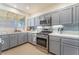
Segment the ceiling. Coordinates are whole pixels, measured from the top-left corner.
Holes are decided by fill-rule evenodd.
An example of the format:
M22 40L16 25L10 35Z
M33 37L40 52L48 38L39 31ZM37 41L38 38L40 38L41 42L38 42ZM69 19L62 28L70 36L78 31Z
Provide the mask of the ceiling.
M31 15L38 14L36 13L41 13L52 10L53 9L60 5L68 5L70 3L7 3L5 4L11 7L15 8L21 11L26 14ZM26 9L26 7L28 7L29 5L29 9Z
M26 3L8 3L7 5L11 6L12 7L16 8L24 12L29 14L33 14L42 12L47 11L54 7L59 5L59 3L30 3L32 4L28 3L30 4ZM29 10L25 8L28 6L29 6Z

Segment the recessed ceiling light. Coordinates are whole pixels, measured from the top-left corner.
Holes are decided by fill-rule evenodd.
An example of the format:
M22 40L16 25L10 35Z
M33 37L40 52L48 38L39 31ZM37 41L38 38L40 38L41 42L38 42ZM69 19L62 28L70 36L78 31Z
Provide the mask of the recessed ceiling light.
M29 10L30 8L30 6L26 6L26 9Z
M15 8L18 6L14 5Z

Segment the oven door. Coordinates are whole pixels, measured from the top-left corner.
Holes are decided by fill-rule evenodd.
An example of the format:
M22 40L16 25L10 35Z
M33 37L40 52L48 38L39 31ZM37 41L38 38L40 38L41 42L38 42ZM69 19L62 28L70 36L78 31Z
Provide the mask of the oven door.
M45 38L37 37L37 45L39 45L45 48L47 48L47 39Z

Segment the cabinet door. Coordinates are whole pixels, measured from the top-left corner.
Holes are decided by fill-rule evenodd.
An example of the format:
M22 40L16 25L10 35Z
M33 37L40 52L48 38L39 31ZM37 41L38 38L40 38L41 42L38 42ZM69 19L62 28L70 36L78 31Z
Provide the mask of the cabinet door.
M74 4L73 11L73 22L74 24L79 23L79 4L75 5Z
M2 39L3 41L4 39L4 44L2 44L2 49L0 50L5 50L9 48L9 36L7 35L3 35L1 36L0 36Z
M24 43L27 42L27 33L24 33Z
M18 33L18 45L21 44L23 44L24 43L23 38L23 34L22 33Z
M57 55L60 55L60 42L52 40L50 40L49 43L49 51Z
M50 40L60 41L60 37L58 37L50 35L49 37L49 41Z
M32 44L36 45L36 34L34 33L33 32L31 38L32 36Z
M61 55L78 55L79 54L79 50L78 52L79 48L79 47L74 46L66 44L62 44L61 47Z
M60 13L56 12L52 14L52 25L59 25L59 14Z
M40 20L37 16L35 19L35 26L40 26Z
M28 33L28 42L31 43L32 42L31 33Z
M10 42L10 48L16 46L17 46L17 38L16 34L10 34L10 38L9 36Z
M34 26L34 18L33 18L31 19L30 20L30 26Z
M68 8L67 8L60 11L60 16L59 14L60 18L60 24L71 24L72 22L72 7Z

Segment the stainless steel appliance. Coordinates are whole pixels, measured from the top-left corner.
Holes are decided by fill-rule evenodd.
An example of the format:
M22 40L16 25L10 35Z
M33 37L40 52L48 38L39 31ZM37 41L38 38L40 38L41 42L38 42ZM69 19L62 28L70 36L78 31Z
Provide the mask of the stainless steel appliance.
M45 17L41 20L40 21L40 25L43 26L51 26L51 21L52 21L51 17Z
M42 47L47 50L48 50L48 36L49 38L48 34L53 32L51 31L47 28L45 28L39 33L37 33L37 39L36 40L37 46Z
M46 49L48 49L48 35L40 34L41 33L37 34L37 40L36 41L37 45L38 45L45 48Z

